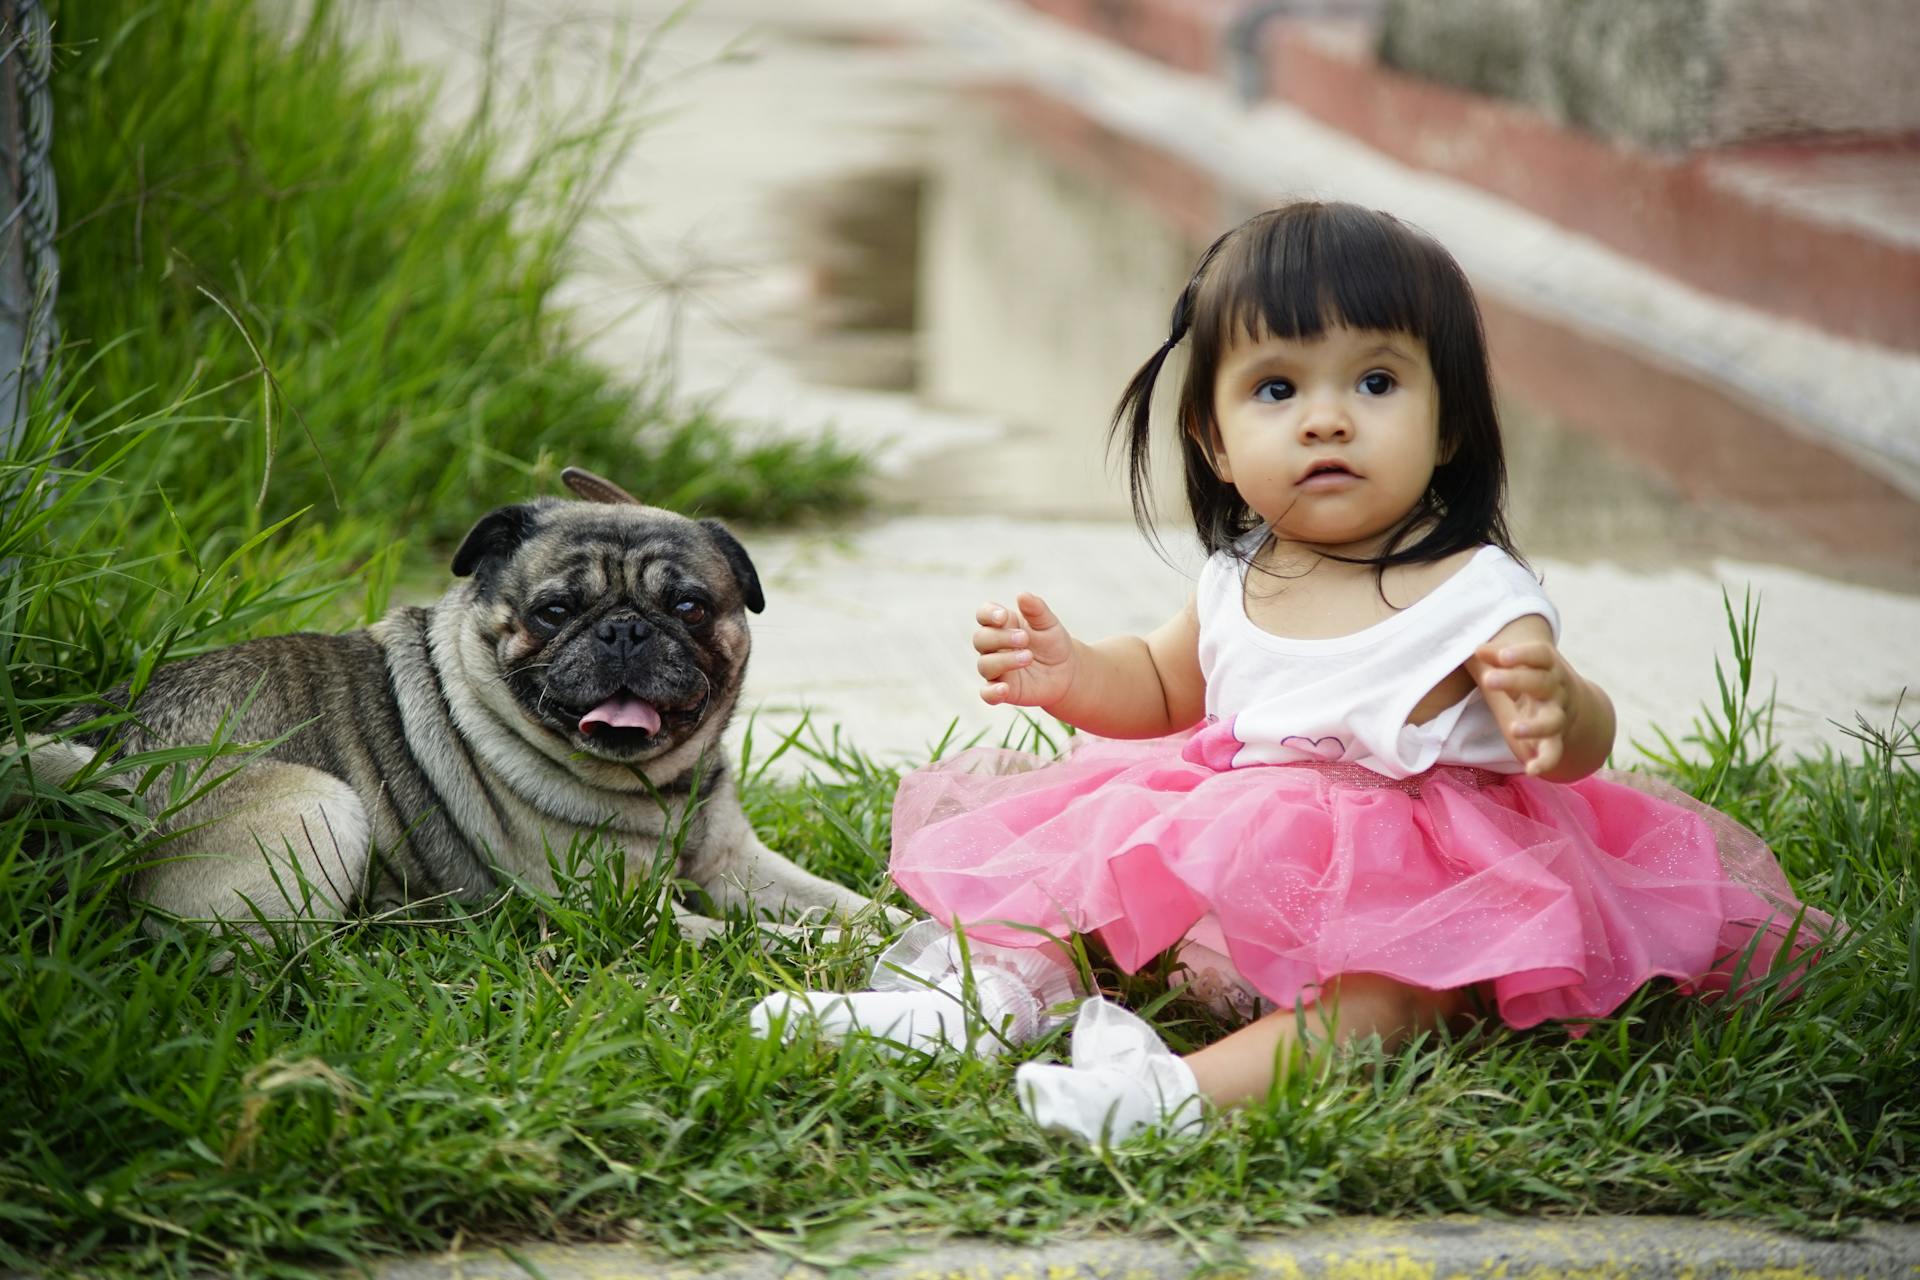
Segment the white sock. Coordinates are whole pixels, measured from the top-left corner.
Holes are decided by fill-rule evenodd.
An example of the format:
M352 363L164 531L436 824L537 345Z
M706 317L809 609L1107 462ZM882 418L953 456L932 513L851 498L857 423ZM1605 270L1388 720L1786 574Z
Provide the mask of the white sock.
M1040 1127L1072 1136L1097 1147L1114 1146L1145 1130L1156 1127L1176 1134L1197 1130L1204 1122L1201 1094L1191 1069L1166 1046L1143 1020L1096 996L1083 1002L1072 1037L1073 1066L1029 1063L1016 1070L1016 1088L1022 1108Z
M1039 1033L1043 1010L1039 998L1012 975L985 969L976 972L970 994L960 974L951 974L932 986L910 989L845 993L819 992L777 993L758 1002L748 1014L753 1034L769 1038L777 1021L789 1041L804 1027L812 1028L821 1038L836 1043L855 1033L874 1037L880 1045L894 1045L929 1053L952 1047L985 1058L997 1057L1007 1046L1027 1043Z

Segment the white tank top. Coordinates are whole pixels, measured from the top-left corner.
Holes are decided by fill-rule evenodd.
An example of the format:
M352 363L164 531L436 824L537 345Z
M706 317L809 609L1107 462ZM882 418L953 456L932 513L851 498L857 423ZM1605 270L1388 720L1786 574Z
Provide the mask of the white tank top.
M1238 550L1213 554L1200 572L1196 591L1200 665L1205 678L1209 724L1188 744L1186 755L1217 768L1311 761L1348 761L1393 779L1412 776L1442 763L1514 773L1522 771L1478 689L1420 725L1406 723L1416 704L1507 624L1532 613L1544 617L1558 639L1559 615L1532 574L1499 547L1484 546L1447 580L1408 607L1354 634L1326 639L1285 638L1262 631L1247 616L1244 606L1244 559L1266 536L1261 528L1242 540Z

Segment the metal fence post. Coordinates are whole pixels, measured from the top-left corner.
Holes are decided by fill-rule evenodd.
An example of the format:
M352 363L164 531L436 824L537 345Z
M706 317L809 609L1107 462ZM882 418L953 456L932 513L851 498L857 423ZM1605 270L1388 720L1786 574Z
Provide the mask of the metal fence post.
M59 271L55 240L58 218L56 184L52 167L51 28L40 0L0 0L0 457L11 457L24 436L30 395L48 371L58 339L54 311Z

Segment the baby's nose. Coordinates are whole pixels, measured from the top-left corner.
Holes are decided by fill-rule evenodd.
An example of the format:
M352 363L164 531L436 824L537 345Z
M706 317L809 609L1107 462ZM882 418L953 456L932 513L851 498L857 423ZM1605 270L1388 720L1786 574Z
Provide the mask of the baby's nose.
M1303 440L1315 443L1328 443L1345 441L1351 438L1352 430L1351 420L1343 411L1329 408L1312 411L1302 420L1301 435Z

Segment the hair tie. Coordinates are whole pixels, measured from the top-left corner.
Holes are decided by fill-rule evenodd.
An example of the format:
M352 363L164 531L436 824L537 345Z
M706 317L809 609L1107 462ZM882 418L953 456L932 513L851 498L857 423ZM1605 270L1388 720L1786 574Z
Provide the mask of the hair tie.
M1184 336L1189 326L1190 299L1194 284L1190 281L1177 298L1170 317L1170 332L1168 338L1162 344L1162 352L1169 352Z

